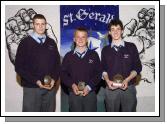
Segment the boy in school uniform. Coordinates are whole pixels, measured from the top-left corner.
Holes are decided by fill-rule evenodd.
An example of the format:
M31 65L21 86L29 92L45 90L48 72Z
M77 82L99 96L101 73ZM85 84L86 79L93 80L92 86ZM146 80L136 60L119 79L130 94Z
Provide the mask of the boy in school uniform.
M66 54L63 60L62 65L61 78L64 85L68 87L69 91L69 110L72 112L96 112L97 110L97 99L95 91L96 89L97 84L100 82L101 78L101 69L100 60L98 55L95 51L88 49L87 44L88 33L86 29L80 27L75 30L74 35L74 40L75 48Z
M134 83L135 83L133 79L141 72L142 68L141 62L140 60L138 51L135 45L132 43L127 42L122 39L123 27L121 20L117 19L119 20L112 20L109 24L108 31L109 29L109 37L110 35L112 40L111 44L103 48L102 53L102 55L103 77L106 82L105 99L106 106L106 110L110 112L117 112L121 111L126 112L132 112L136 110L137 101L136 94L136 89Z

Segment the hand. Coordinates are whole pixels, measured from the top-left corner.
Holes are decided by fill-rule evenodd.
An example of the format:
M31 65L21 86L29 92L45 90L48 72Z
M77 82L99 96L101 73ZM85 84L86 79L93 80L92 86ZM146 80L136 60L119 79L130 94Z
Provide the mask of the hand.
M122 85L121 89L126 90L128 87L128 82L129 82L126 78L122 83Z
M118 88L119 87L114 87L113 84L114 82L110 80L108 80L107 83L109 89L114 90Z
M53 79L51 79L51 82L49 86L45 85L47 86L44 85L46 89L47 88L49 90L50 90L54 87L55 83L55 80Z
M78 91L79 91L78 87L75 83L73 84L72 85L72 89L75 95L79 95Z
M88 87L85 87L83 91L83 95L81 96L85 96L88 95L90 91L89 91Z
M41 81L39 80L35 83L41 88L45 89L50 90L54 87L55 82L52 78L51 83L50 85L43 85Z

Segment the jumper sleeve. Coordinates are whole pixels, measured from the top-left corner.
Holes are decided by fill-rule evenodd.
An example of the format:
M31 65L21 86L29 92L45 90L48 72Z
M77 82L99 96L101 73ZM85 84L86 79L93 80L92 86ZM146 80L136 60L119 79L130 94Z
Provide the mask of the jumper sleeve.
M133 67L132 65L132 70L136 71L138 75L139 73L140 75L140 73L142 69L142 65L140 60L138 51L136 46L133 44L133 49L132 47L133 51L133 55L132 53L133 57L133 65L132 63Z
M66 86L70 88L71 88L73 83L75 83L72 78L71 76L70 69L70 59L68 54L66 54L63 60L61 68L61 75L60 73L61 77L62 83Z
M37 79L38 81L38 76L35 75L30 72L28 66L27 68L28 62L28 58L27 60L28 56L27 58L28 54L27 53L28 49L26 43L26 42L28 42L23 39L19 45L18 49L17 50L15 62L15 70L19 75L20 77L21 75L21 79L29 83L33 83L32 84L36 83Z
M107 64L105 56L105 48L103 48L101 55L101 62L102 70L103 72L107 72Z
M90 80L90 82L88 82L88 85L92 88L90 89L94 89L98 84L101 80L102 74L102 69L99 57L97 53L93 55L96 55L94 56L95 58L94 69L93 74L94 74Z
M61 68L60 63L60 55L58 51L56 43L55 44L55 61L56 59L54 66L54 68L52 68L51 75L52 78L56 81L57 81L60 75Z

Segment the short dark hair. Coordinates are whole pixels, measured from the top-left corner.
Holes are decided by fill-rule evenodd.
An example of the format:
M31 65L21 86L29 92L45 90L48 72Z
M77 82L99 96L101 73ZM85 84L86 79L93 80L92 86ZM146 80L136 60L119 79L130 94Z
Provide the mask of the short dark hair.
M75 37L76 32L79 31L86 32L88 35L88 30L84 27L77 27L75 30L74 35Z
M44 15L40 14L36 14L33 18L33 24L36 18L37 19L44 19L46 23L46 19Z
M121 28L122 31L124 29L122 21L119 19L114 19L113 21L112 19L108 26L108 31L112 30L111 29L111 26L115 25L113 26L115 26L119 25Z

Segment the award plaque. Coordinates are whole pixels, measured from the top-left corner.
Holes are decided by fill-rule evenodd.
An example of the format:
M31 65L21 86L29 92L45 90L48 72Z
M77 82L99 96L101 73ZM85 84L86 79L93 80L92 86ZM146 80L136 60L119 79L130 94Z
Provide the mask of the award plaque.
M79 91L78 92L80 96L83 96L83 91L86 85L86 83L81 81L81 82L78 83L78 87Z
M123 86L122 81L123 83L124 77L120 74L116 74L113 78L113 83L114 81L113 85L114 87L118 87L118 88Z
M51 82L51 76L47 75L45 75L43 80L43 84L47 86L50 86Z

